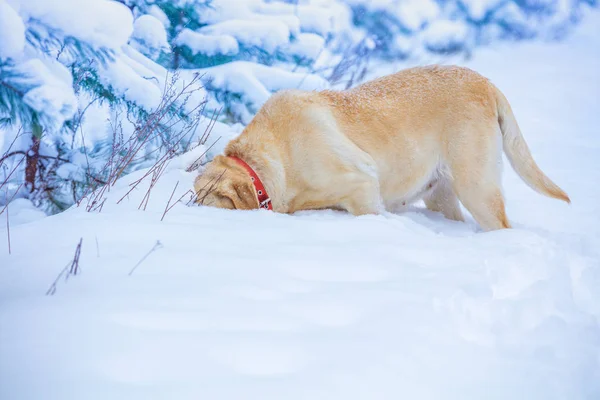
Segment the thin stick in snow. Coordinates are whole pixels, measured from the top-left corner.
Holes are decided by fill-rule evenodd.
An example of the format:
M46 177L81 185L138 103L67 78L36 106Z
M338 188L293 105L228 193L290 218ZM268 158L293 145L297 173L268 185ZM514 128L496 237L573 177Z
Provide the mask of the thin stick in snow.
M24 156L10 172L6 177L4 181L0 183L0 188L4 187L6 185L13 174L13 173L17 171L19 166L23 163L26 158Z
M19 192L24 185L24 183L21 183L21 184L13 194L11 198L9 199L8 200L5 207L1 210L0 211L0 215L2 215L7 208L10 203L15 197Z
M191 190L189 190L186 192L176 201L166 210L165 214L167 213L178 203L189 193L192 195L195 193Z
M156 243L149 252L144 255L140 260L132 269L129 273L128 275L131 276L133 273L142 262L152 253L158 249L162 248L163 246L160 241L157 241Z
M83 238L81 238L76 248L74 256L72 260L63 268L49 288L46 293L46 295L53 295L56 293L57 285L60 279L64 276L66 281L70 275L76 275L79 271L79 260L81 252Z
M100 258L99 244L97 236L95 236L96 247L97 253L97 257Z
M186 172L191 172L197 169L201 165L200 162L202 159L212 148L221 138L222 137L219 137L191 164L186 170Z
M57 276L54 281L49 288L46 293L46 295L53 295L56 293L57 283L58 283L60 279L68 269L71 263L67 263L67 264L61 271Z
M75 253L71 266L68 277L70 275L76 275L79 271L79 260L81 251L82 243L83 238L81 238L76 248Z
M7 203L6 214L7 233L8 247L9 256L11 253L11 244L10 229L9 214L9 210L8 205Z
M178 180L174 188L168 201L164 211L161 218L161 220L162 222L166 214L169 209L169 206L171 201L178 186L179 182Z
M190 193L190 199L187 201L186 205L189 206L197 202L197 201L199 197L198 193L195 192L191 190L187 190L189 191L185 194Z

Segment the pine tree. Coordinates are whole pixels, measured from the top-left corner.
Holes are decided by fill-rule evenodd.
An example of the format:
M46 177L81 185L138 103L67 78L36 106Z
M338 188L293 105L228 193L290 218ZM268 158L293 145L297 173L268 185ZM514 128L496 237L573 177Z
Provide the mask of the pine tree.
M125 130L133 130L131 121L141 121L160 106L167 77L166 71L128 45L133 28L133 19L129 10L116 2L100 0L93 1L95 7L88 12L90 19L83 24L70 24L62 13L83 13L75 2L64 2L47 10L48 3L42 1L23 2L16 10L2 0L0 7L0 24L5 28L0 45L0 118L2 133L9 145L0 157L5 176L1 181L5 189L16 191L52 212L61 210L75 202L91 181L102 181L101 165L106 162L107 150L115 147L115 138L122 142L123 124L127 125ZM104 108L109 116L120 115L123 121L113 121L121 130L121 135L105 135L96 143L87 139L82 129L85 111L94 108ZM190 109L185 110L171 103L169 113L187 116ZM103 13L110 15L114 24L107 26ZM93 12L101 13L95 19Z
M297 15L298 7L284 2L250 1L231 2L219 0L181 0L177 1L157 0L151 2L140 0L126 0L125 3L140 17L150 14L158 18L165 25L172 52L162 54L158 59L159 64L173 70L192 70L206 76L206 84L212 101L208 103L211 110L220 110L223 119L230 122L248 122L252 115L272 91L291 86L315 87L324 86L324 81L309 73L309 69L324 49L325 39L322 35L327 28L315 29L305 26ZM252 91L261 94L253 96Z

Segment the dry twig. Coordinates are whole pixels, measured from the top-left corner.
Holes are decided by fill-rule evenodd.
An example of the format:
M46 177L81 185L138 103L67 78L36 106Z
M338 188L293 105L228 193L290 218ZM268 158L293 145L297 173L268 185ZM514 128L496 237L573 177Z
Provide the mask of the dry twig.
M155 251L163 247L162 243L159 241L156 242L156 243L149 252L144 255L140 260L132 269L129 273L128 275L131 276L133 273L144 260L151 254Z
M58 283L63 276L66 282L71 275L75 276L78 274L80 269L79 265L79 261L81 253L82 244L83 238L81 238L75 250L74 258L63 268L49 288L46 293L46 295L54 295L56 292Z

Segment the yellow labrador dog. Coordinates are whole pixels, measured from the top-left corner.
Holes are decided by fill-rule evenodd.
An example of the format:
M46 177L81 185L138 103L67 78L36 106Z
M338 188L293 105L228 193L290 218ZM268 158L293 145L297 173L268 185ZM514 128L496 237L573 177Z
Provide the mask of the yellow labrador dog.
M365 83L345 91L309 91L289 90L276 93L267 101L240 135L228 144L223 155L216 156L198 176L194 184L199 203L227 209L249 209L268 208L280 213L292 213L299 210L332 208L346 210L354 215L375 214L396 209L422 198L430 210L442 212L446 218L462 221L461 202L485 231L511 227L506 215L501 185L502 149L517 173L531 187L543 195L570 202L569 197L541 171L533 159L506 98L488 79L469 69L455 66L428 66L409 69Z

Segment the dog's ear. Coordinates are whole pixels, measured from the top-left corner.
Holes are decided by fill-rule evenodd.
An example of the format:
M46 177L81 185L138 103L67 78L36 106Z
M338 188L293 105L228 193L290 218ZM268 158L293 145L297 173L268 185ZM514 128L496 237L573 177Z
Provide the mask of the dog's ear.
M250 179L245 179L239 180L237 179L232 181L227 194L228 196L234 204L236 209L241 210L250 210L259 208L259 203L253 183Z

